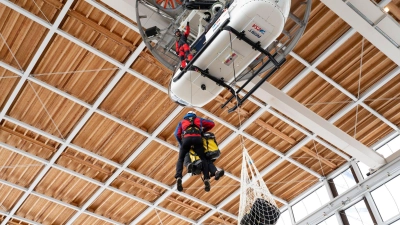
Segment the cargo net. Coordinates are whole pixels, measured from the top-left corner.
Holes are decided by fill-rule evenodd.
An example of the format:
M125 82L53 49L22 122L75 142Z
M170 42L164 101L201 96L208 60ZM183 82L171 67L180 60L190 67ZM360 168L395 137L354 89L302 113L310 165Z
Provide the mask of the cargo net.
M241 190L239 212L239 217L240 225L274 225L279 220L280 212L266 185L245 148L244 147L243 154L243 158L241 176Z

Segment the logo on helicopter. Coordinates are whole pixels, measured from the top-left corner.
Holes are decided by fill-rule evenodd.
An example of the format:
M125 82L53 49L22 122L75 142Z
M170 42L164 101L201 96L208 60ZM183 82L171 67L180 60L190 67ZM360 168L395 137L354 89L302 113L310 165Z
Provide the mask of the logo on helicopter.
M262 35L265 34L265 30L264 30L259 26L257 24L253 24L249 30L247 31L249 32L258 38L261 38Z
M253 28L257 31L261 33L262 34L266 33L265 32L265 30L264 30L259 26L257 24L253 24L252 27Z

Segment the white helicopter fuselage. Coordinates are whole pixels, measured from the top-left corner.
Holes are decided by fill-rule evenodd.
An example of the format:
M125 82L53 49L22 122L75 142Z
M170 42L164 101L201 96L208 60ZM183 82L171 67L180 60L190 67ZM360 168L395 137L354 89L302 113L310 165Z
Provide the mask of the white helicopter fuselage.
M281 33L288 17L291 3L291 0L235 0L229 8L220 17L212 26L205 35L206 43L228 18L229 22L227 25L240 32L244 31L245 36L255 43L259 42L261 47L264 49L270 45ZM194 61L193 65L203 70L208 69L208 73L218 79L222 79L227 83L232 82L236 76L240 74L244 69L260 55L260 52L254 49L248 44L229 31L223 30L215 38L198 58ZM189 106L201 107L208 103L218 95L225 88L218 85L210 79L201 75L199 72L188 70L177 82L171 81L169 89L171 98L175 100L179 99L179 102ZM172 77L175 78L181 71L179 68Z

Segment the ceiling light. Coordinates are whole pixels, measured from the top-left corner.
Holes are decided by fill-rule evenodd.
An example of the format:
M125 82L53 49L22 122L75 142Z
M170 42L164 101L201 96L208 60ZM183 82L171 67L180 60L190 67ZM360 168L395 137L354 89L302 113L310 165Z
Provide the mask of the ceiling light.
M387 7L385 7L384 10L385 12L389 12L389 8Z

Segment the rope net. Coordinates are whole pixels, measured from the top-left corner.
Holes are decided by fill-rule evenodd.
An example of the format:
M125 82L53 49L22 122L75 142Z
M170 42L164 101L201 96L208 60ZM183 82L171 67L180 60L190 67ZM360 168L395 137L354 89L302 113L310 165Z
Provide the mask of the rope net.
M240 225L274 225L279 220L280 212L273 198L255 165L252 160L248 153L246 147L243 150L243 156L241 176L241 192L240 196L239 217Z

